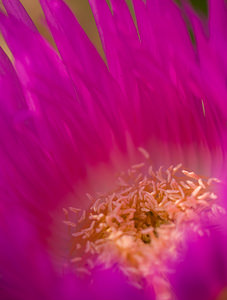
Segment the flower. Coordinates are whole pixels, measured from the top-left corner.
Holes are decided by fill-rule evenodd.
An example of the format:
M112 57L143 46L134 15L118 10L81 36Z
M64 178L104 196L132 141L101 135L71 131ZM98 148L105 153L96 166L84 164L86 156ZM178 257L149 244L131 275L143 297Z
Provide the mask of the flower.
M14 57L13 65L4 52L0 50L0 64L1 180L0 257L1 291L4 299L116 299L172 299L175 293L179 299L185 299L189 294L188 282L194 283L193 276L197 274L201 286L192 297L208 300L221 295L226 284L225 238L224 232L226 227L223 216L226 206L224 193L226 160L226 79L225 36L226 8L223 0L210 0L208 24L202 22L186 4L179 7L171 0L155 1L133 0L136 19L136 27L125 1L111 0L111 9L104 0L89 0L102 41L107 63L102 59L65 3L60 0L40 0L50 30L57 46L57 52L42 38L18 0L2 0L7 14L0 12L0 29ZM218 269L217 253L221 253L220 260L224 267ZM195 274L191 267L193 262L199 262ZM79 210L83 210L79 218L75 217ZM175 276L170 276L171 270L176 270ZM219 181L216 177L220 178L223 183L215 187ZM194 43L189 34L190 29L194 37ZM139 283L139 289L132 286ZM177 173L182 166L182 173ZM100 261L105 268L100 268ZM87 275L91 270L92 276Z

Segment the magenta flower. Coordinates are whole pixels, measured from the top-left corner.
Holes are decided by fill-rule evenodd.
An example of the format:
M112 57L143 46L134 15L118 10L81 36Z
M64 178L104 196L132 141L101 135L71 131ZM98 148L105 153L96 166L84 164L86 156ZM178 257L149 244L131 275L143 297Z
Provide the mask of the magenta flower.
M89 0L91 5L103 45L107 63L100 56L67 6L60 0L40 0L48 25L59 51L54 50L41 36L18 0L2 0L6 11L0 13L0 29L14 57L13 63L0 50L1 144L0 153L1 169L0 240L0 292L3 299L23 300L28 299L153 299L170 300L202 299L223 299L227 282L225 200L226 140L226 81L227 71L226 48L227 9L224 0L209 0L209 19L201 21L187 4L177 5L172 0L133 0L136 19L136 25L124 0L111 0L111 9L105 0Z

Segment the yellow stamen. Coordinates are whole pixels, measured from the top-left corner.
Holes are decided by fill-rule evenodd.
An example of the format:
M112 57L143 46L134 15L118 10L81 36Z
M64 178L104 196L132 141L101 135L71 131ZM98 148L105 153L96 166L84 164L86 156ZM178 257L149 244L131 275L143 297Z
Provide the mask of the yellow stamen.
M212 184L220 181L215 178L205 179L192 172L184 170L180 171L182 163L175 167L171 166L166 170L161 167L156 173L152 168L143 162L132 166L129 170L118 177L116 188L111 193L103 194L96 198L89 194L88 196L92 203L89 209L80 213L78 209L70 207L69 210L79 215L75 229L75 223L67 220L64 223L70 226L73 240L72 255L72 261L79 273L88 273L95 265L101 264L109 268L117 263L119 267L131 280L136 285L140 284L142 278L149 277L156 290L161 290L160 285L163 280L163 294L168 295L168 291L164 286L170 286L165 278L167 261L178 258L178 247L183 244L183 237L185 232L190 229L200 235L208 234L207 229L202 229L200 222L201 213L214 216L225 213L224 209L214 203L217 197L211 190ZM139 150L148 160L149 154L145 151ZM156 286L157 276L160 280Z

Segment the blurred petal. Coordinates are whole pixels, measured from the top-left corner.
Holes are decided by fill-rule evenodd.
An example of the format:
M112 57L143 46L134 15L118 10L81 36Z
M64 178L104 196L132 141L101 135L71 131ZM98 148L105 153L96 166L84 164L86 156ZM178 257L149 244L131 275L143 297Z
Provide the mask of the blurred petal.
M16 19L21 21L29 27L34 31L38 31L37 30L32 20L28 14L27 13L23 6L20 2L19 0L2 0L2 2L6 10L9 15L13 15Z

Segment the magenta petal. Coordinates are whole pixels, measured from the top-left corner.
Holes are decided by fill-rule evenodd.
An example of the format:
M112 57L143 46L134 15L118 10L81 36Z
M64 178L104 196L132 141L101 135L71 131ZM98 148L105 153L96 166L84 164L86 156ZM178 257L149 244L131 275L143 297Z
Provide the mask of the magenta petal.
M111 0L111 3L113 12L113 16L117 30L119 36L125 37L126 35L130 37L131 40L134 40L135 45L137 44L138 46L139 42L139 37L135 25L128 7L125 1L123 1Z
M77 89L81 101L85 107L86 110L90 113L91 109L96 110L96 113L93 113L92 118L94 118L94 126L100 129L97 131L104 130L101 134L108 145L111 141L108 136L112 135L110 131L113 131L114 137L123 148L124 144L124 139L120 124L122 124L118 105L120 105L119 98L119 91L100 56L85 34L78 22L63 1L59 0L51 1L45 1L41 1L48 24L58 47L63 60L70 74ZM93 95L91 95L91 90L92 89ZM90 85L90 89L86 88ZM95 135L99 135L98 131ZM88 116L91 120L91 115Z
M133 58L131 56L132 52L138 48L139 48L139 38L137 33L136 28L133 22L128 8L124 1L121 2L117 1L112 1L113 16L106 2L102 0L101 1L89 0L96 21L103 45L104 50L107 57L107 60L110 71L119 83L123 90L125 81L124 78L125 67L132 63Z
M0 271L2 276L0 281L1 295L2 299L18 299L16 300L31 299L54 299L53 294L53 286L56 282L56 278L47 253L39 244L37 241L37 234L36 230L32 224L27 222L24 217L23 211L17 211L13 208L10 209L11 221L4 216L3 213L9 213L9 209L6 210L1 208L0 245Z
M209 16L209 30L210 36L212 39L216 37L221 38L226 40L227 37L225 27L226 29L227 23L227 18L226 20L227 12L227 6L225 1L223 0L219 0L217 1L213 0L209 0L208 2Z
M14 16L16 19L21 21L34 31L38 31L37 30L32 20L25 10L23 6L19 0L2 0L2 2L8 14Z
M40 1L47 19L49 25L55 40L62 56L69 70L73 77L76 76L75 79L79 79L77 74L74 72L82 73L94 83L99 83L100 79L96 76L98 71L102 78L106 74L107 70L105 65L103 61L97 51L89 40L76 19L72 13L63 1L59 0L50 1L48 0L42 0Z
M139 290L127 283L124 276L119 271L109 270L95 270L93 276L93 284L91 285L91 289L92 299L99 300L117 300L115 299L122 300L128 299L135 300L155 300L155 296L153 291L143 290Z
M114 26L112 19L112 15L110 10L106 1L101 0L101 1L100 1L93 0L89 1L94 14L97 25L101 39L102 41L105 54L106 54L109 67L110 70L114 75L118 73L118 68L120 68L118 59L116 46L118 46L116 38L116 29Z
M29 116L29 112L22 88L21 84L13 66L9 59L2 49L0 47L0 82L1 98L0 105L7 115L11 118L15 120L15 122L19 120L24 117ZM4 100L7 99L7 101Z
M193 299L198 300L204 299L209 300L218 299L218 295L226 288L227 282L227 261L226 257L227 245L227 239L226 234L214 229L212 232L210 237L205 237L201 238L195 242L189 242L189 244L186 256L183 261L178 264L175 274L171 276L171 280L175 292L179 300L189 300Z
M93 126L87 122L86 112L82 112L82 107L79 105L74 86L73 86L61 60L57 56L57 55L44 41L39 35L15 20L2 16L1 22L5 37L8 42L15 57L17 70L22 80L23 85L26 90L26 96L30 109L35 111L35 117L36 128L41 141L56 156L56 160L62 164L61 168L74 168L73 172L83 171L84 165L82 157L87 154L90 160L95 160L91 157L96 153L88 147L89 140L95 139L98 135L93 133ZM106 155L105 152L99 154L100 158ZM73 136L77 136L76 140L71 139ZM17 40L25 40L22 44ZM98 145L98 139L93 145ZM52 117L47 120L47 115ZM74 156L75 162L71 161ZM100 151L97 146L96 151ZM83 128L80 127L83 122ZM39 60L35 59L39 56ZM65 139L65 142L61 139ZM65 160L65 163L61 160Z

